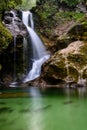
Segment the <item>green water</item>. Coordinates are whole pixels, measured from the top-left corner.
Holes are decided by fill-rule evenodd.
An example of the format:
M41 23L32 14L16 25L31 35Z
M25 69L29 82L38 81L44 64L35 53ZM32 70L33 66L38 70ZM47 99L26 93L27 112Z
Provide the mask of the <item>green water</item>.
M0 94L0 130L86 130L87 128L87 97L85 92L85 95L80 91L79 95L78 92L73 90L67 90L66 92L63 90L60 91L59 89L54 90L54 89L50 91L51 90L44 91L46 90L41 91L38 89L32 89L34 88L25 91L23 89L22 91L18 90L8 91L1 91ZM15 96L14 97L14 92L17 95ZM6 96L7 93L7 98Z

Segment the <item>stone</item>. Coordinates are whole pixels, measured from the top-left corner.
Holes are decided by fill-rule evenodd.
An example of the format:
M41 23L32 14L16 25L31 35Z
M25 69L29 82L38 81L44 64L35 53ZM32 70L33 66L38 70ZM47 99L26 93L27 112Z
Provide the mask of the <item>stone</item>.
M5 24L9 24L12 23L12 17L6 16L4 19Z
M13 36L16 36L21 35L23 37L27 37L28 35L27 29L26 28L21 19L17 16L17 12L14 10L15 11L10 11L5 13L4 19L3 22L7 29L11 32Z
M87 77L87 42L81 41L74 41L76 42L72 42L70 45L69 44L67 48L60 50L53 55L43 66L42 69L42 73L41 77L48 83L51 83L53 79L54 82L55 81L59 81L59 80L67 82L78 82L80 78L81 79L85 79L86 81ZM59 83L57 82L56 82L57 84Z

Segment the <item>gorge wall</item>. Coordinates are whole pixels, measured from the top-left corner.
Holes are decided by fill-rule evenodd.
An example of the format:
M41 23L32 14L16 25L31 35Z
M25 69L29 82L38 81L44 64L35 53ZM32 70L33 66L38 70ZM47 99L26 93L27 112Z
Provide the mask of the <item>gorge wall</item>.
M71 82L79 84L87 84L87 58L86 54L87 50L87 17L86 4L84 3L78 3L78 0L73 7L66 4L61 3L55 0L51 1L45 1L45 0L37 3L37 7L32 9L33 14L34 12L36 23L36 29L39 33L48 49L49 50L53 53L53 55L42 67L42 72L41 76L37 81L43 85L51 85L55 84L56 85L63 82Z

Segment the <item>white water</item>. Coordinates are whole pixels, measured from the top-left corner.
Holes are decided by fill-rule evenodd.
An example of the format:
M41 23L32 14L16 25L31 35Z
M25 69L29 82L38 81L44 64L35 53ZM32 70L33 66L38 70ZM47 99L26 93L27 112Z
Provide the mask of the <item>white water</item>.
M41 71L41 67L42 65L50 56L47 52L44 45L43 44L41 40L34 30L34 25L32 15L29 11L23 11L23 22L27 28L27 30L28 30L31 41L32 46L32 50L33 54L32 59L33 65L32 63L32 68L28 73L28 74L24 80L24 82L26 82L34 79L40 76Z
M23 22L27 28L29 25L33 30L34 28L34 24L32 14L30 11L23 11L23 19L22 17Z

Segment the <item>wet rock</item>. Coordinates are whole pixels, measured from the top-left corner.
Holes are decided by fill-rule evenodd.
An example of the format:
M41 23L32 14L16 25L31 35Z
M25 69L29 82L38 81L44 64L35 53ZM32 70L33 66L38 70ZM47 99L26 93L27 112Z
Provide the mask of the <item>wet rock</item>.
M74 102L70 100L69 101L65 101L63 104L67 105L68 104L72 104Z
M21 35L23 38L25 35L25 38L28 34L27 30L22 21L18 16L17 11L15 10L11 10L13 11L6 12L4 18L3 22L4 24L8 29L9 31L10 29L10 31L14 37L15 36Z
M34 112L38 112L51 108L49 107L53 107L50 105L48 105L46 106L32 110L28 109L24 109L20 111L21 113Z
M10 11L6 11L4 14L4 16L6 16L13 17L13 13Z
M12 23L12 18L8 16L7 15L4 19L5 24L9 24Z

